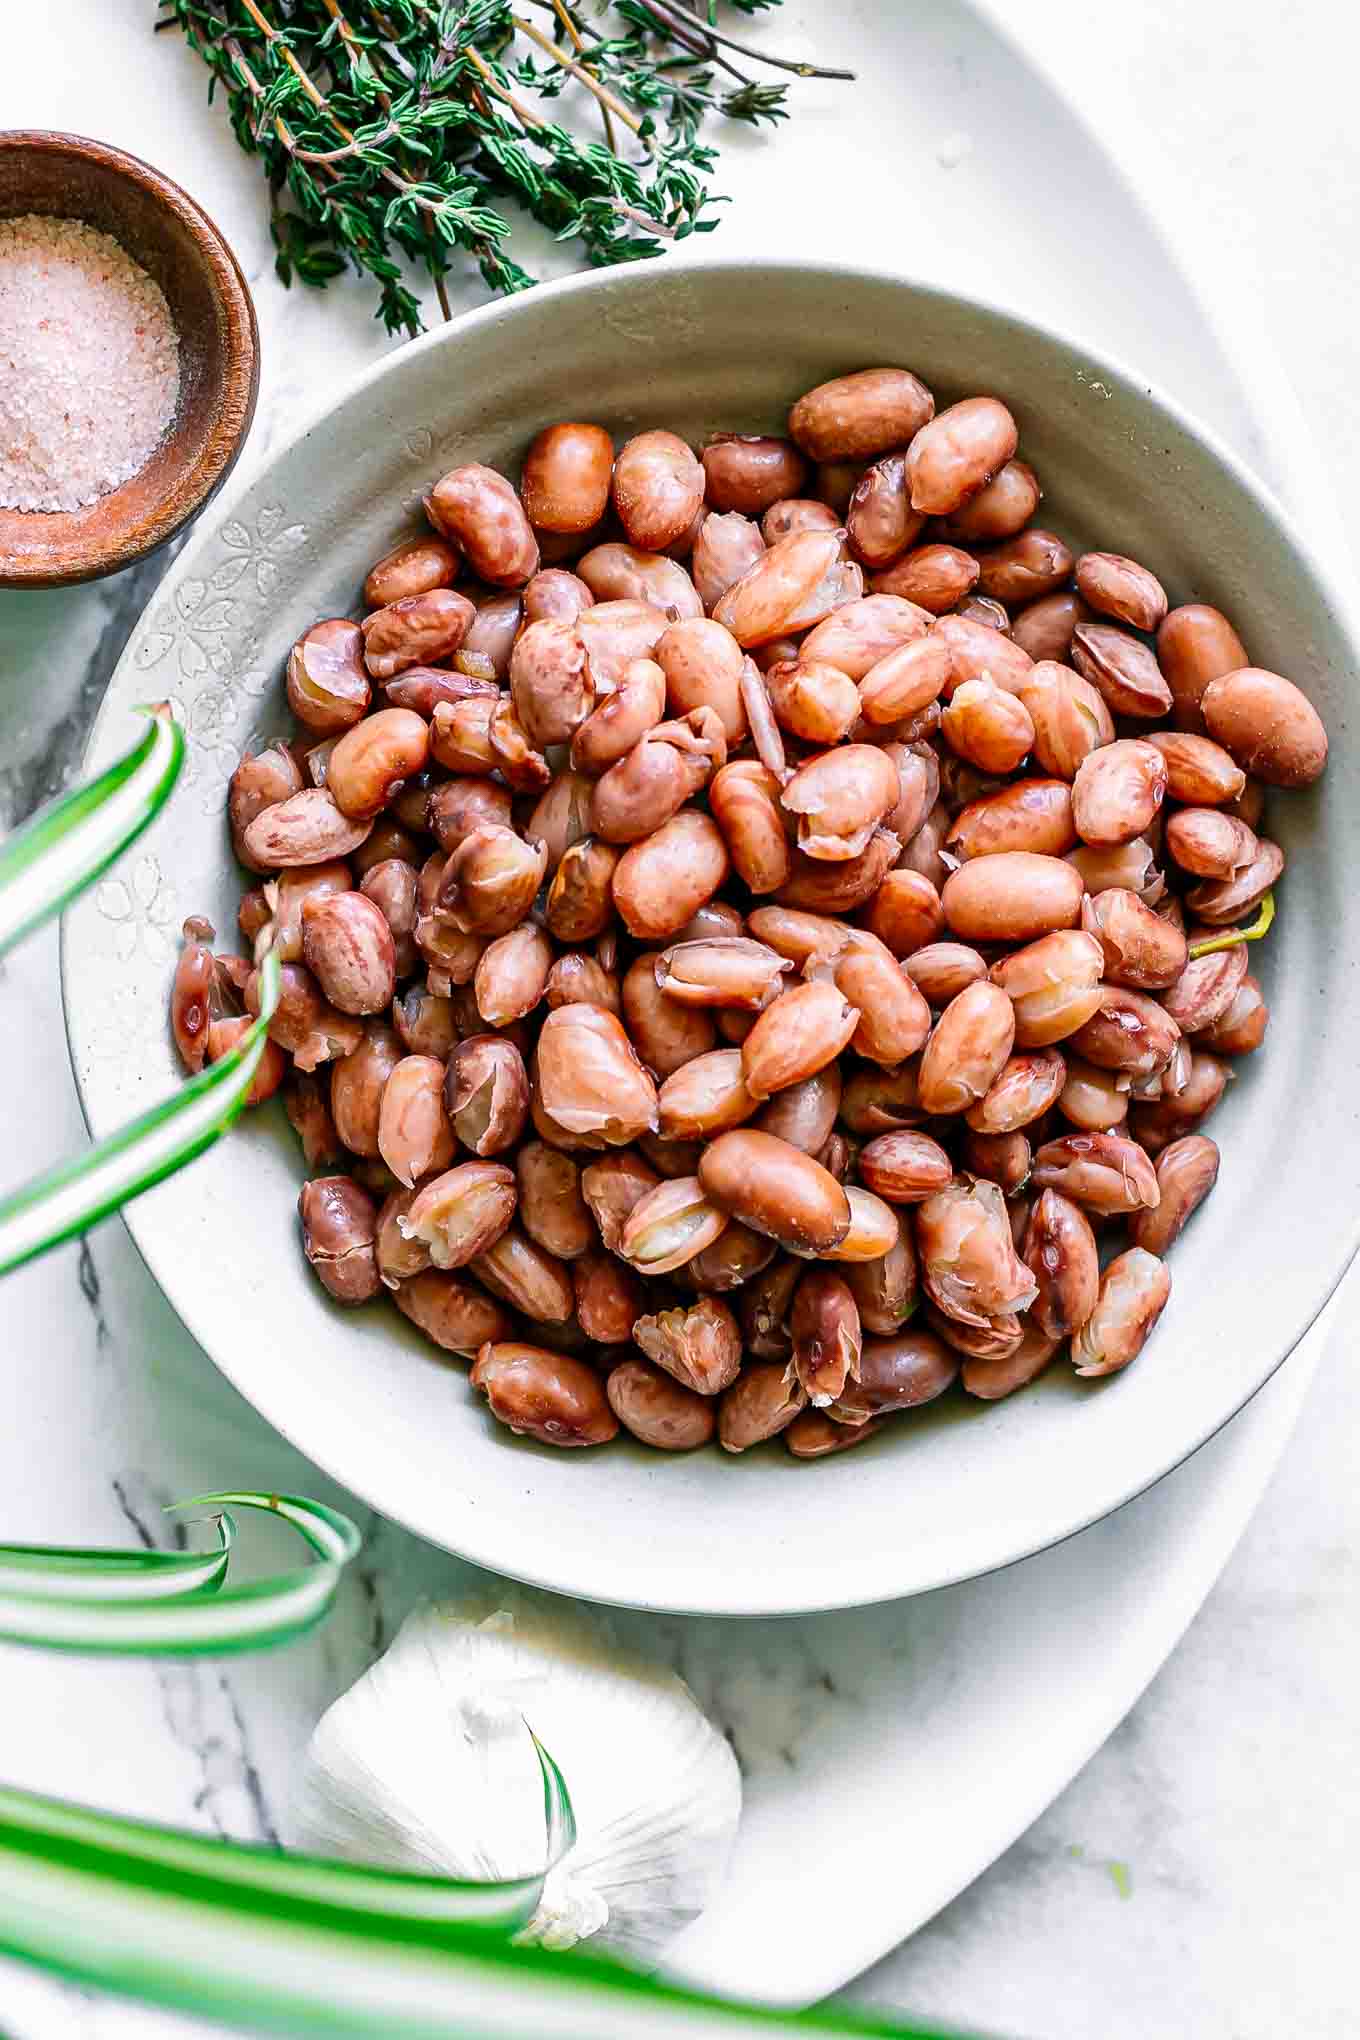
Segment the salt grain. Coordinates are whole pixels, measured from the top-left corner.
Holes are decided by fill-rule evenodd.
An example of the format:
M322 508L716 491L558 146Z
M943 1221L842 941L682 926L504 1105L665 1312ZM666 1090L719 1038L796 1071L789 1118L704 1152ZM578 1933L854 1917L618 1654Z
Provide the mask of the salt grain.
M163 291L112 237L79 221L28 214L0 221L0 507L31 511L70 511L92 503L138 473L163 439L175 414L180 382L179 340Z

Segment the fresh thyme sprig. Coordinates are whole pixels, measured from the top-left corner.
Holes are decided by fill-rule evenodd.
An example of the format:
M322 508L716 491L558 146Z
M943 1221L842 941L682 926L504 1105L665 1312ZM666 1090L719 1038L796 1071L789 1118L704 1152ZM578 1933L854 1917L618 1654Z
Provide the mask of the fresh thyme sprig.
M491 290L511 294L536 281L511 253L512 215L526 215L599 265L637 259L718 224L707 182L717 153L699 134L712 111L754 126L787 118L786 85L754 74L736 60L804 78L849 78L852 74L760 51L719 29L710 0L505 0L160 0L159 28L178 27L212 72L209 96L221 85L236 139L266 170L278 275L320 287L351 266L378 284L380 316L390 332L418 332L422 319L410 272L428 272L448 318L447 278L460 254L473 260ZM737 12L754 15L780 0L731 0ZM598 139L575 124L584 105L600 123ZM554 115L565 95L571 123Z

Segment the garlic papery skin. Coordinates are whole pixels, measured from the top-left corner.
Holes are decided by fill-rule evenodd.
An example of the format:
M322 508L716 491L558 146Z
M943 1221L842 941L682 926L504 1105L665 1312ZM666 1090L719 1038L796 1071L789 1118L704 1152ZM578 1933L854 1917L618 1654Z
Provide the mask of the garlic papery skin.
M543 1784L529 1729L560 1768L572 1800L578 1841L549 1875L526 1938L560 1950L588 1938L641 1964L655 1963L674 1936L707 1906L722 1878L741 1811L741 1780L734 1755L676 1673L615 1642L605 1616L555 1597L503 1586L494 1592L415 1609L383 1656L321 1718L308 1745L296 1798L293 1840L304 1849L372 1864L476 1880L527 1876L542 1870L545 1842Z

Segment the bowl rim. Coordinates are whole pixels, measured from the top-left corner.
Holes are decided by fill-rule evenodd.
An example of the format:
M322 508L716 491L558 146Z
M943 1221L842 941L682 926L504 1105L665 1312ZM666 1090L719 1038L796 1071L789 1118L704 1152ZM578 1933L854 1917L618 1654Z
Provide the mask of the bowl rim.
M98 548L82 542L79 565L72 565L60 544L48 547L30 559L0 557L0 589L72 586L136 565L169 540L205 507L229 476L244 447L254 417L260 381L260 338L254 302L236 254L215 221L175 180L143 158L97 138L52 129L11 129L0 132L0 154L61 157L97 165L101 171L141 188L162 211L181 219L201 252L211 280L225 342L225 369L216 397L214 421L203 447L172 494L154 505L133 528L112 532Z
M550 1549L532 1572L509 1568L490 1536L461 1531L455 1547L436 1525L405 1506L399 1494L374 1503L335 1459L273 1413L269 1388L213 1351L211 1322L199 1330L188 1297L184 1303L163 1284L153 1250L141 1238L136 1204L119 1213L135 1249L177 1318L227 1378L275 1429L321 1470L410 1532L489 1572L561 1593L656 1613L745 1619L808 1615L889 1603L999 1572L1068 1541L1145 1493L1201 1450L1260 1392L1312 1329L1360 1253L1360 1205L1353 1214L1320 1294L1255 1382L1198 1435L1152 1463L1155 1469L1114 1493L1106 1503L990 1563L951 1566L946 1562L896 1587L876 1580L868 1591L807 1596L769 1579L763 1597L747 1586L717 1603L670 1594L654 1600L611 1594L555 1566ZM677 282L694 272L799 276L852 287L886 287L1007 322L1036 338L1084 358L1083 365L1157 408L1229 475L1269 523L1280 526L1323 592L1343 634L1360 650L1360 609L1305 533L1299 533L1273 491L1215 431L1139 371L1071 329L1063 329L975 293L951 290L892 267L822 258L676 251L622 267L575 274L534 287L534 301L627 287L634 274L674 274ZM224 507L224 517L252 485L354 397L397 372L410 354L457 344L460 335L516 316L517 297L492 301L381 356L308 411L296 428L269 449L268 460L239 478ZM72 910L61 916L60 971L63 1018L79 1105L88 1130L95 1133L72 1032ZM173 563L177 575L190 570L210 534L201 530ZM106 712L107 695L82 753L88 761Z

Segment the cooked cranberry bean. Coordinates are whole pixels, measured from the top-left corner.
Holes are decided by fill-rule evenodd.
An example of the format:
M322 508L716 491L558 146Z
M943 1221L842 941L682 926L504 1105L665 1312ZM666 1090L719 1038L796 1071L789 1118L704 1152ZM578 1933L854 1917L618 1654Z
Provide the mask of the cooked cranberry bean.
M1185 897L1186 908L1202 921L1217 929L1233 923L1254 909L1279 878L1284 866L1284 855L1279 846L1260 837L1252 861L1235 871L1230 879L1204 881L1192 889Z
M681 617L702 616L702 602L688 572L678 560L660 554L617 543L605 543L590 550L577 562L577 571L599 604L620 599L647 602L666 612Z
M1056 931L1019 949L992 967L992 981L1008 995L1014 1007L1016 1045L1027 1048L1046 1047L1075 1033L1098 1010L1104 958L1100 944L1090 934L1074 931Z
M266 809L282 804L303 789L303 777L293 753L279 742L255 753L247 751L231 777L228 792L228 812L235 854L250 869L265 871L270 868L253 860L244 842L245 830Z
M1150 571L1127 557L1111 553L1092 552L1083 555L1076 563L1075 573L1078 590L1092 609L1136 630L1148 633L1155 632L1167 614L1168 600L1162 585Z
M949 646L951 657L951 674L944 691L947 698L959 686L971 680L988 680L1007 691L1018 695L1034 664L1022 647L990 626L956 614L938 617L931 634Z
M626 850L613 875L613 901L629 933L642 941L662 940L674 935L721 886L731 868L727 848L719 828L708 816L694 809L681 809L650 836Z
M341 1304L356 1305L368 1301L382 1289L375 1252L377 1209L372 1199L360 1185L345 1175L314 1179L303 1186L298 1202L306 1258L331 1296Z
M962 862L980 856L1018 850L1058 857L1070 849L1076 840L1071 789L1064 780L1035 778L1008 785L967 804L956 817L946 840L949 850Z
M925 1292L939 1310L959 1323L985 1329L991 1319L1005 1312L1024 1313L1038 1292L1033 1276L1016 1253L1004 1197L998 1186L981 1178L959 1177L917 1206L916 1237Z
M979 571L977 585L981 593L1005 604L1021 605L1059 591L1071 576L1075 557L1064 541L1051 532L1031 528L978 555Z
M1072 785L1073 819L1083 841L1093 847L1117 847L1143 835L1151 826L1165 796L1167 775L1165 760L1157 749L1136 739L1121 739L1094 750L1081 762Z
M722 1398L718 1416L718 1438L724 1450L736 1453L768 1440L786 1429L806 1406L806 1396L800 1387L789 1385L782 1362L762 1362L747 1368Z
M836 511L824 502L809 497L790 497L772 503L761 518L760 531L767 546L797 530L832 530L838 528L841 520Z
M799 656L833 665L857 682L899 645L922 638L930 627L931 615L916 604L891 594L871 594L841 605L810 631L799 649Z
M1157 1154L1171 1141L1196 1129L1216 1106L1233 1073L1230 1066L1214 1055L1195 1049L1191 1054L1189 1079L1179 1090L1150 1103L1135 1102L1130 1109L1130 1129L1149 1154Z
M1181 1033L1162 1005L1136 991L1109 984L1102 987L1096 1011L1072 1036L1074 1051L1099 1067L1121 1071L1136 1077L1153 1075L1168 1063Z
M885 569L902 554L922 527L924 520L911 506L907 481L905 453L893 452L868 467L853 490L846 514L846 531L852 555L867 569Z
M966 942L1025 942L1055 930L1070 928L1078 921L1083 890L1081 875L1062 859L1024 852L1005 852L972 860L948 876L941 895L945 918L952 932Z
M953 672L953 655L950 646L932 633L898 645L875 663L861 680L858 693L860 711L871 724L881 727L897 723L936 702Z
M1219 1054L1238 1055L1254 1052L1263 1040L1270 1013L1257 980L1249 972L1243 979L1231 1003L1222 1016L1203 1032L1202 1040L1205 1046Z
M313 894L304 899L301 916L303 957L329 1002L344 1014L370 1015L383 1011L391 1004L395 989L395 949L391 930L380 908L362 893L350 890L331 894Z
M510 483L493 469L476 463L455 468L441 478L425 501L426 511L438 531L460 547L471 570L479 579L497 587L518 588L538 570L539 551L520 498Z
M715 619L729 629L743 649L757 646L778 637L812 627L840 605L863 595L863 570L842 558L840 532L801 531L784 538L763 553L745 575L724 594L713 611Z
M1098 689L1113 714L1154 720L1166 715L1172 705L1172 695L1153 652L1131 633L1116 626L1097 623L1080 623L1074 631L1071 656L1077 671Z
M880 1135L866 1145L859 1156L859 1170L865 1184L874 1194L895 1205L919 1203L948 1185L954 1168L946 1151L925 1133L898 1130Z
M1014 455L1018 433L1012 414L994 397L973 397L949 407L918 429L908 449L907 462L913 508L932 516L944 516L956 511L983 488Z
M777 890L789 877L790 853L779 804L780 785L764 766L753 760L743 760L725 766L715 774L708 788L709 805L738 875L751 892L762 894Z
M1299 688L1278 674L1251 666L1209 681L1199 704L1208 730L1254 778L1276 786L1301 787L1313 783L1324 771L1328 753L1327 733L1314 708Z
M710 439L701 456L706 479L706 498L713 509L756 515L785 498L796 497L807 481L807 462L787 439L721 432Z
M378 609L402 598L453 586L462 563L457 549L439 536L422 535L405 541L381 558L369 571L363 586L364 603L370 609Z
M1132 890L1114 887L1082 900L1082 926L1101 944L1104 954L1104 974L1110 982L1143 991L1162 990L1174 985L1187 965L1186 936L1172 923L1145 905Z
M642 1443L661 1450L688 1451L711 1442L717 1426L714 1402L694 1393L644 1361L632 1359L613 1367L605 1381L609 1405L625 1429Z
M851 1377L858 1377L861 1342L860 1317L852 1290L840 1273L825 1267L810 1268L799 1281L789 1315L789 1328L793 1343L791 1363L795 1379L814 1408L824 1408L839 1397Z
M930 942L909 952L903 960L903 969L915 982L930 1006L941 1009L970 984L987 978L987 964L979 953L966 945L948 942Z
M774 1136L748 1127L722 1134L705 1149L699 1165L699 1185L719 1208L795 1252L818 1254L833 1250L849 1231L850 1211L844 1188L811 1157Z
M368 1021L360 1046L336 1062L332 1071L330 1102L336 1130L345 1147L355 1154L372 1158L379 1155L379 1123L382 1094L389 1076L402 1056L402 1045L395 1031L379 1021Z
M528 1080L522 1056L513 1043L488 1035L476 1035L461 1043L450 1053L444 1080L444 1101L454 1132L462 1145L484 1159L508 1150L518 1141L525 1125L529 1101Z
M937 617L956 607L978 582L979 566L976 557L956 546L937 542L914 546L894 560L871 575L870 585L874 593L901 598ZM925 520L913 517L918 530Z
M304 726L322 736L337 734L357 723L366 712L371 696L370 680L364 666L364 641L360 627L347 619L329 619L314 624L296 641L288 657L285 686L290 709Z
M706 611L714 610L725 594L752 568L774 536L766 533L750 519L737 512L706 515L699 532L690 561L690 570L696 590ZM832 516L827 519L831 528L836 528L837 520Z
M1099 1259L1096 1241L1090 1222L1079 1204L1053 1187L1042 1188L1030 1211L1022 1252L1039 1288L1030 1313L1041 1334L1056 1341L1068 1336L1084 1324L1095 1308L1099 1287Z
M530 1436L542 1443L562 1447L588 1447L606 1443L618 1434L618 1421L607 1399L603 1382L585 1361L543 1347L509 1341L484 1343L469 1376L473 1387L485 1395L493 1415L517 1434Z
M993 479L949 516L945 523L950 535L968 542L1007 539L1021 531L1037 509L1042 493L1035 472L1023 461L1011 458L996 474Z
M435 912L463 934L491 936L508 932L527 915L546 869L546 846L524 842L513 830L492 824L474 829L449 856L438 889Z
M1159 627L1156 652L1173 699L1173 714L1177 728L1199 733L1204 727L1200 701L1212 680L1247 667L1249 662L1245 647L1225 615L1210 605L1194 603L1171 609Z
M611 435L599 425L563 420L539 431L526 451L520 477L520 495L530 524L545 532L577 534L587 532L602 519L607 509L614 457Z
M1027 605L1014 619L1011 628L1012 637L1035 662L1065 662L1069 657L1073 635L1078 624L1093 620L1091 611L1078 595L1068 592L1058 592Z
M656 1086L643 1068L620 1020L606 1009L577 1004L555 1009L544 1021L538 1041L538 1080L545 1108L555 1122L571 1133L601 1134L612 1145L625 1145L643 1131L657 1128Z
M507 1339L512 1332L512 1321L508 1312L472 1282L450 1273L431 1268L397 1284L393 1297L399 1311L440 1348L471 1359L489 1340Z
M1003 989L986 981L969 985L948 1004L934 1028L922 1054L919 1076L919 1093L922 1107L931 1114L945 1114L964 1111L987 1093L1009 1057L1015 1033L1015 1010Z
M788 434L809 457L821 463L871 459L894 448L906 445L934 414L934 400L926 386L908 370L897 368L867 369L823 383L801 396L789 411Z
M957 754L987 774L1005 774L1015 770L1033 747L1035 733L1033 723L1020 698L987 679L976 679L957 686L942 716L941 730L950 746Z
M1105 1376L1125 1367L1140 1353L1164 1309L1170 1293L1170 1274L1162 1260L1138 1247L1132 1247L1109 1264L1102 1275L1096 1308L1072 1339L1072 1357L1077 1375L1087 1378Z
M623 445L615 460L611 492L614 507L630 544L645 551L662 552L687 532L704 500L705 470L687 443L667 430L652 430L634 436Z
M242 841L254 868L261 870L315 866L343 858L365 841L372 827L371 819L353 819L342 812L327 788L306 788L280 803L264 808L243 832Z

